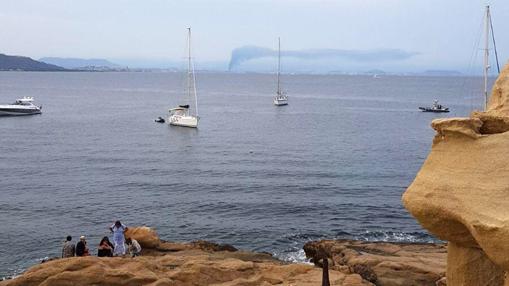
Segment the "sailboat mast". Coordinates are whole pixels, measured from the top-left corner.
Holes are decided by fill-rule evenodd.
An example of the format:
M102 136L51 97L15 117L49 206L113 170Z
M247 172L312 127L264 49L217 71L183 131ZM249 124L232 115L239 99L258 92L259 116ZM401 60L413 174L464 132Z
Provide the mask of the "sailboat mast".
M191 62L192 74L193 91L195 102L195 116L198 117L198 103L197 99L196 84L196 79L195 75L194 64L192 63Z
M493 45L494 55L495 53L495 58L497 66L497 71L499 75L500 73L500 67L498 57L498 53L497 51L495 38L494 33L492 20L491 13L490 11L489 17L489 21L491 33Z
M487 110L488 102L488 74L490 66L489 65L489 47L490 19L490 9L489 4L487 7L486 5L485 26L485 38L484 59L484 108L485 112Z
M278 63L277 80L277 94L279 95L281 93L280 90L280 58L281 54L280 47L280 37L278 37Z
M188 64L187 83L187 90L188 98L192 97L191 96L191 85L192 77L191 79L192 74L191 65L191 29L189 26L188 31Z

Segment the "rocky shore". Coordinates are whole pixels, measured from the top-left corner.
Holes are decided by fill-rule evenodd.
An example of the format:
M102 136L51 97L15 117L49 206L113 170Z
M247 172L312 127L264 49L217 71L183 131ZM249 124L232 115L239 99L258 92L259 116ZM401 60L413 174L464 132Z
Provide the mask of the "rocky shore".
M325 255L329 260L329 268L344 273L352 273L359 274L364 280L376 285L404 286L415 285L430 286L445 285L446 257L447 253L445 244L408 243L371 242L347 240L324 240L305 244L304 249L307 257L318 266L322 266L322 259Z
M381 285L435 285L430 283L441 278L445 269L445 249L443 245L376 243L368 243L348 240L311 242L305 245L306 254L317 266L306 264L291 264L276 259L269 254L241 251L230 245L222 245L204 241L199 241L188 243L174 243L160 240L155 231L147 227L132 228L126 233L127 237L135 238L143 246L142 255L134 258L126 257L107 258L94 256L54 259L32 267L20 276L11 280L0 282L0 286L56 286L73 285L77 286L94 285L149 285L153 286L174 285L232 285L322 285L321 253L326 253L330 259L329 278L331 285L358 286Z

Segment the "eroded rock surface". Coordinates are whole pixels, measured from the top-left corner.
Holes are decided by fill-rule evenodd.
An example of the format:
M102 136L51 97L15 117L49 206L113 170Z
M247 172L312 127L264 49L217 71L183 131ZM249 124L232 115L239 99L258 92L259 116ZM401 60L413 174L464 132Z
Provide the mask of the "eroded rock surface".
M503 285L503 275L509 268L509 131L509 79L509 65L506 66L495 83L487 112L473 112L469 118L433 120L432 126L437 132L429 155L414 181L403 195L403 203L413 216L428 230L441 239L451 242L448 260L447 281L448 285Z
M201 241L187 244L161 241L152 229L144 227L131 229L126 235L139 241L143 248L142 256L133 258L127 257L101 258L92 256L86 257L76 257L49 261L31 268L18 278L11 280L0 282L0 286L52 286L131 285L135 286L146 285L156 286L175 285L191 285L195 286L204 285L242 286L261 285L321 285L322 269L307 264L288 264L275 259L269 254L246 252L239 251L228 245L223 245ZM339 271L329 271L331 285L358 286L372 286L372 284L364 280L357 274L346 274Z
M446 264L446 246L442 244L393 243L377 242L367 242L347 240L324 240L320 241L307 243L304 247L307 256L316 264L320 265L320 260L323 254L332 259L333 263L331 268L346 273L356 273L366 280L381 286L387 285L394 286L424 285L435 286L437 282L445 276Z

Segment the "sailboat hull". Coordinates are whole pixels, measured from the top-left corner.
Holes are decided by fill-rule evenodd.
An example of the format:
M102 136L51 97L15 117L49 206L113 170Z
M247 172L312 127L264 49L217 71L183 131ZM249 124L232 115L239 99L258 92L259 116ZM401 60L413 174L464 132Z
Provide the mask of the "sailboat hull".
M288 105L288 99L281 99L275 98L273 102L275 104L273 105L280 106Z
M170 125L177 126L193 128L197 128L199 119L197 117L193 116L187 116L173 115L168 118L168 122Z

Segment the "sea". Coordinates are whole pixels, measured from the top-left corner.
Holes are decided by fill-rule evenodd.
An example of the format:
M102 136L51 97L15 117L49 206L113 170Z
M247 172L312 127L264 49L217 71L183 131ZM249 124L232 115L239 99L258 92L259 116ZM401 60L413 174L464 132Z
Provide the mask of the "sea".
M481 108L481 77L444 77L344 75L282 75L282 86L289 96L289 106L277 107L271 103L277 86L274 74L198 73L196 83L200 121L198 129L171 126L153 121L158 117L167 117L168 109L187 101L183 74L170 72L0 72L0 103L10 103L23 96L32 96L42 107L42 115L0 118L0 279L15 276L43 259L59 256L64 238L70 234L76 242L80 235L86 235L92 254L96 253L99 239L110 234L108 228L116 219L130 227L146 225L155 228L162 239L183 242L202 240L231 244L239 249L268 252L285 261L307 262L301 247L310 240L347 238L371 241L432 242L438 241L420 226L402 205L401 196L415 177L430 150L434 132L429 125L434 118L468 115L472 110ZM420 113L418 106L430 106L435 98L452 110L447 114Z

